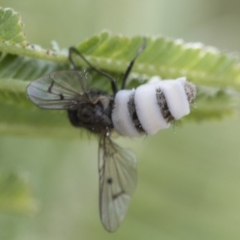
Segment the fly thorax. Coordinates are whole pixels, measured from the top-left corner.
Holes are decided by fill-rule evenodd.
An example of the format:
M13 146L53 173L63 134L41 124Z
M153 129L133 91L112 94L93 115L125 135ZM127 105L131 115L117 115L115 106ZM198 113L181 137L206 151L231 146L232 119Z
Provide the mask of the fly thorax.
M106 131L106 129L111 130L113 127L112 123L111 116L113 101L111 97L107 95L101 95L100 91L96 92L94 89L94 92L91 92L91 97L89 102L83 103L79 106L77 110L74 110L68 111L69 118L72 124L77 127L81 127L87 129L92 132L95 133L102 133Z

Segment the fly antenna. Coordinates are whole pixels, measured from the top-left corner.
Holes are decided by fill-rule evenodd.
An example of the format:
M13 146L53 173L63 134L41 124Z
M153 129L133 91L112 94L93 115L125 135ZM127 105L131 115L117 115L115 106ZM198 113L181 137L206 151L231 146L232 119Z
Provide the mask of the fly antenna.
M118 91L116 83L114 78L108 74L95 67L85 58L81 52L74 47L70 47L69 50L69 55L68 57L70 62L73 66L75 70L79 70L78 66L75 63L73 59L73 53L77 54L91 69L104 76L110 80L113 93L114 93L115 96L117 92Z

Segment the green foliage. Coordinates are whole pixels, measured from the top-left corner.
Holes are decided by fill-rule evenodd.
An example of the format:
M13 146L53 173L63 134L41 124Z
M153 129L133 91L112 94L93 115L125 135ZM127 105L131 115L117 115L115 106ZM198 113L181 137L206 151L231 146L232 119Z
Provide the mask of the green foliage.
M11 44L18 44L23 47L24 46L26 46L26 41L25 36L22 30L22 26L23 26L22 22L21 22L19 14L14 11L11 9L7 8L5 9L1 8L0 11L0 41Z
M23 24L18 13L11 9L0 8L0 135L16 135L36 137L79 138L79 131L71 127L64 111L49 111L39 109L28 100L25 93L26 86L35 79L51 72L70 68L67 56L67 50L54 49L44 49L37 45L28 43L23 30ZM223 54L216 49L197 44L185 43L179 40L173 40L158 36L154 37L148 36L147 40L148 44L146 49L137 61L128 83L128 88L132 88L144 83L153 75L159 75L163 78L173 78L184 76L197 85L198 91L196 102L192 107L191 114L180 122L195 121L207 121L233 115L238 104L239 78L240 69L239 59L231 54ZM88 39L76 46L92 64L116 77L119 84L122 75L128 64L135 54L142 42L142 36L128 38L121 36L114 36L105 31ZM20 174L0 171L0 213L22 213L26 214L33 213L36 209L36 204L33 199L30 184ZM206 180L211 184L215 176L220 185L213 190L222 189L223 185L215 170L215 165L204 167L203 170L198 167L194 173L193 165L182 159L173 164L177 169L171 169L174 176L179 174L180 164L184 165L185 171L181 177L183 180L185 189L179 184L181 192L189 188L188 194L193 198L199 199L199 192L192 191L193 188L202 190ZM178 199L171 205L171 199L166 198L166 205L175 211L179 203L180 218L173 218L177 221L182 222L182 217L186 212L190 215L192 204L188 204L190 197L182 201L182 194ZM110 91L110 85L107 80L92 71L93 81L92 86ZM159 168L154 167L161 178L159 182L164 182L162 177L166 172L169 176L166 194L172 191L172 175L162 169L169 169L169 165L165 168L159 164ZM64 175L61 171L67 167L54 155L54 164L48 159L47 169L58 169ZM156 205L159 206L159 200L164 201L165 197L163 189L159 192L155 191L156 195ZM182 146L177 145L173 151L168 151L165 157L175 153L177 158L180 151L182 153ZM146 218L153 219L156 208L146 208L147 213ZM197 207L200 218L209 212L210 206L204 213L199 203ZM149 196L145 193L156 183L156 179L147 185L142 196ZM211 224L215 227L215 222L208 216L209 221L204 222L207 230ZM215 205L214 211L222 209L222 205L217 206L210 196L211 208ZM76 55L76 61L81 68L86 66ZM204 181L200 182L198 178L199 171L204 177ZM186 203L187 210L182 214L183 207L182 202ZM210 159L213 163L219 157L214 155ZM169 225L178 226L171 218ZM172 150L172 140L169 139L169 150ZM206 201L209 191L204 193L204 201ZM190 146L191 136L189 142L184 143L186 148ZM169 220L164 217L161 227ZM232 157L222 151L228 160ZM85 182L84 176L81 181L73 181L74 183ZM152 233L154 227L150 226L148 233ZM223 149L223 144L217 146L219 150ZM144 151L148 154L144 158L149 159L149 151ZM228 172L223 169L221 177ZM226 180L230 179L230 174L226 176ZM56 199L60 198L56 190ZM75 154L72 154L68 161L72 159ZM224 225L219 219L219 226ZM57 186L61 184L58 177ZM236 140L230 145L235 146ZM199 151L199 156L205 158ZM77 161L73 163L74 169ZM52 176L51 181L56 181ZM152 148L154 144L148 144ZM237 149L233 147L231 152ZM225 189L231 189L228 185ZM192 162L194 157L190 156ZM202 135L199 139L206 136ZM218 135L217 139L219 145Z
M222 119L225 116L230 116L234 114L235 110L235 105L236 107L238 103L237 100L237 95L235 99L234 96L237 93L232 91L227 91L220 88L214 88L199 86L197 91L198 93L196 100L196 102L193 106L191 112L186 118L187 119L195 121L201 121L206 120L206 115L208 120Z
M0 133L6 134L42 135L39 126L47 131L52 130L48 136L65 136L70 128L66 120L61 120L63 113L59 111L44 111L36 108L27 98L25 92L26 87L29 82L51 72L70 68L67 55L67 50L61 50L56 47L50 50L41 48L40 46L28 43L22 29L23 25L19 15L14 10L0 8L0 49L2 53L0 59L0 96L1 108ZM147 37L147 47L137 60L132 74L128 82L128 88L136 87L148 80L150 76L158 75L165 79L177 78L184 75L191 81L200 86L195 106L187 119L194 121L216 119L233 114L237 104L236 95L228 91L228 88L240 89L239 79L240 75L239 59L235 56L220 53L217 49L197 43L185 43L180 40L173 40L157 36L159 37ZM116 77L118 85L123 74L130 61L135 55L143 40L142 35L130 38L118 35L113 36L105 31L88 39L76 46L92 64ZM108 81L98 74L91 72L93 79L92 86L110 91L110 85ZM75 60L79 67L86 67L85 63L76 55ZM201 86L209 86L204 88Z

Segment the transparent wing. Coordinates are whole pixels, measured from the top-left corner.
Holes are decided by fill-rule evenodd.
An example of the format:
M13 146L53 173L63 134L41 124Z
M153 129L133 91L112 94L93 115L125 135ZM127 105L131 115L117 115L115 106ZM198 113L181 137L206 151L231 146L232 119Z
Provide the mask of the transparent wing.
M58 72L54 72L40 78L34 81L28 85L27 90L27 94L31 101L41 108L52 109L75 109L79 103L88 101L87 94L91 80L91 76L84 71L60 71Z
M107 136L101 136L99 143L99 201L100 215L102 223L106 230L110 232L117 230L126 213L132 196L136 188L137 183L137 179L136 158L133 152L127 149L123 149L116 144Z

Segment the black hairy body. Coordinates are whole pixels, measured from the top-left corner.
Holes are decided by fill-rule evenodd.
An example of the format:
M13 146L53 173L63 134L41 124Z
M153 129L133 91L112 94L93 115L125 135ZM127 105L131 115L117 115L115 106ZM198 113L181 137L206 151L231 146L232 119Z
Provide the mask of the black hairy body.
M113 129L113 125L111 116L113 107L113 103L114 101L113 97L102 91L98 90L92 89L87 94L89 101L79 104L78 108L74 110L68 110L68 116L70 121L73 126L77 127L84 128L90 131L90 132L98 134L111 131Z

